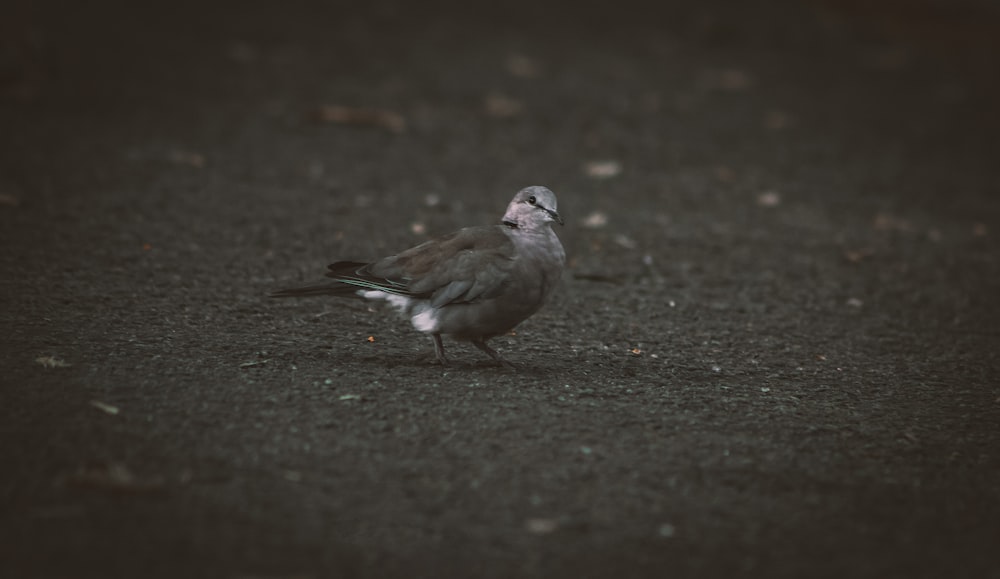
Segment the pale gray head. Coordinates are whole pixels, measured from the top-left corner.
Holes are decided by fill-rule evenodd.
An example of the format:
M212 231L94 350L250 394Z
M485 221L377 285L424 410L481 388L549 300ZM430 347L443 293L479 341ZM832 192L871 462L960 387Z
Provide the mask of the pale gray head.
M540 186L532 186L518 192L508 206L502 222L509 227L514 227L522 229L534 229L554 221L562 225L564 222L557 212L557 201L554 193L546 187Z

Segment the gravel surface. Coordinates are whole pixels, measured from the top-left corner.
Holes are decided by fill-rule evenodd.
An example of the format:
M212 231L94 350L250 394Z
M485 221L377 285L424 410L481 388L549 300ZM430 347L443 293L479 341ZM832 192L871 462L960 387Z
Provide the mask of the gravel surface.
M16 0L0 8L0 382L0 575L7 577L215 577L283 579L333 577L1000 577L1000 169L1000 8L990 2L725 1L602 4L584 7L518 0L479 6L456 2L62 2ZM514 191L537 183L557 193L569 266L554 300L510 335L491 342L517 369L495 368L470 345L447 343L453 366L434 365L431 341L388 311L347 299L267 300L270 290L315 280L333 260L378 258L463 226L496 222Z

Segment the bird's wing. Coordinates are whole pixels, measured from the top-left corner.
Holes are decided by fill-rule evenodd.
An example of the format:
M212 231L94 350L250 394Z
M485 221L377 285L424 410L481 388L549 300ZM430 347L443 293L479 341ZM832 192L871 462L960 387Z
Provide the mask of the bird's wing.
M415 294L409 290L405 281L401 279L395 279L376 274L371 271L372 264L362 262L340 261L329 265L325 276L333 278L336 282L328 282L340 287L350 287L352 292L362 289L375 290L407 296L414 296Z
M452 303L466 303L495 296L506 286L513 267L515 252L514 244L499 225L466 228L373 263L364 270L365 274L384 280L391 286L379 288L387 291L431 299L432 307L440 307Z

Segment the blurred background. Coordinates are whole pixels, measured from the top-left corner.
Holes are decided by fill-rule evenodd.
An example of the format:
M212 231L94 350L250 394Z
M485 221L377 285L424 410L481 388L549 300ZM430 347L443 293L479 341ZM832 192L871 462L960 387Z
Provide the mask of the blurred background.
M985 0L790 0L580 3L547 2L123 1L68 2L9 0L0 5L0 347L5 355L0 421L9 442L0 449L0 574L20 577L212 575L217 577L430 576L649 576L887 577L994 576L1000 502L999 390L1000 251L1000 4ZM377 258L463 226L496 222L514 191L537 183L558 194L570 267L554 302L495 346L522 368L513 374L467 364L446 372L418 361L430 343L386 312L330 301L268 302L267 291L319 277L332 260ZM457 361L478 356L458 347Z

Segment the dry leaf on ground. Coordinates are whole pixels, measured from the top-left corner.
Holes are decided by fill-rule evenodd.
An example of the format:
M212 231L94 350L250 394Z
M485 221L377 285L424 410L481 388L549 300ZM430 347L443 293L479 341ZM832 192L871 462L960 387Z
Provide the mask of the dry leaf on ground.
M126 466L120 463L111 463L82 468L68 478L67 483L76 487L99 489L116 493L131 494L161 493L165 491L164 481L159 478L148 478L144 479L137 476Z
M484 99L484 107L487 115L497 118L511 118L519 115L524 111L524 106L522 102L504 95L495 93L491 93Z
M612 178L618 175L622 172L622 166L620 162L613 160L604 160L602 161L593 161L589 162L584 165L584 173L590 177L600 179Z
M35 359L35 362L47 368L56 368L69 367L71 364L53 356L40 356Z
M338 105L324 105L316 109L314 115L315 119L320 122L351 125L370 126L381 128L397 134L406 131L406 119L398 113L383 109L359 107L350 107Z

